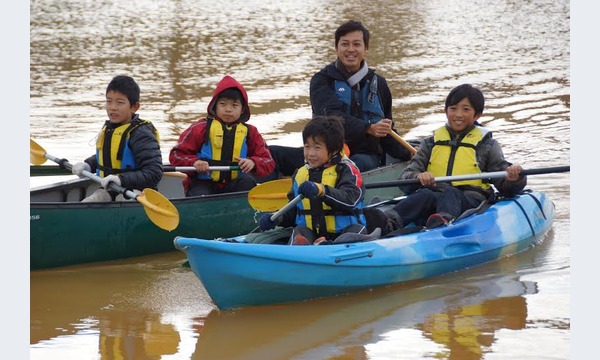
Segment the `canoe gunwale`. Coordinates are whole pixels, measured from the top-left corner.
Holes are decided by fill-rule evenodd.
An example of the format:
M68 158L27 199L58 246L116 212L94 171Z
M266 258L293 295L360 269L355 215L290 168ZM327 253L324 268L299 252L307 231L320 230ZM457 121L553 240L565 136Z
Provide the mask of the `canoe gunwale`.
M76 178L51 184L39 186L30 189L30 197L49 192L73 189L78 188L82 188L88 185L95 185L90 179L82 179ZM190 197L167 197L173 204L208 201L216 199L243 198L247 198L248 191L235 192L220 194L202 195ZM401 169L406 163L398 162L378 168L363 173L363 177L368 178L387 173L395 169ZM54 207L60 207L61 204L67 204L73 207L81 206L82 207L90 207L85 203L77 205L79 201L30 201L30 205L36 207L46 207L43 205L51 205ZM118 205L114 205L119 203L125 206L141 207L142 205L135 201L126 201L122 202L102 203L91 203L94 204L102 204L106 207L121 207Z

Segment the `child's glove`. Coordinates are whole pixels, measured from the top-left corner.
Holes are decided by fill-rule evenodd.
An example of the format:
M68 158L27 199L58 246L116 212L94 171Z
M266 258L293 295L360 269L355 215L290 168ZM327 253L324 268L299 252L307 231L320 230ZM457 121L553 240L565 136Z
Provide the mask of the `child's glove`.
M127 195L127 192L124 192L123 195L124 198L129 200L133 200L137 198L139 196L143 194L143 192L137 189L133 189L132 192L135 194L132 196Z
M263 231L269 230L275 228L277 224L277 221L271 221L270 217L274 214L270 213L267 213L262 215L259 221L259 226L262 232Z
M85 178L86 177L82 174L84 170L91 172L91 168L90 165L84 162L77 162L79 163L75 163L72 167L71 170L74 175L76 175L81 178Z
M324 195L324 187L322 184L309 181L306 181L302 183L298 189L299 194L303 195L306 198L313 199L317 197L320 197Z
M112 174L101 179L101 181L100 185L104 188L106 189L109 184L111 182L117 185L117 186L121 186L121 182L120 178L116 175L112 175Z

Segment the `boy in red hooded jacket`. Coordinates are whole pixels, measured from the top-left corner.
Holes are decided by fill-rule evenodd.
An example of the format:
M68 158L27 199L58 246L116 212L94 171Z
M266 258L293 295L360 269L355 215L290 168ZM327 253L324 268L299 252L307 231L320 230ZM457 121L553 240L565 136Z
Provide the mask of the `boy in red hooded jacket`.
M246 123L250 117L250 112L247 94L242 85L231 76L225 76L218 84L207 107L207 116L198 120L188 127L180 136L178 142L170 152L169 159L172 166L192 166L196 168L196 172L188 173L188 177L183 181L187 196L194 196L250 190L256 185L255 177L263 177L271 173L274 169L275 165L265 141L255 126ZM239 166L240 170L222 171L210 171L208 166Z

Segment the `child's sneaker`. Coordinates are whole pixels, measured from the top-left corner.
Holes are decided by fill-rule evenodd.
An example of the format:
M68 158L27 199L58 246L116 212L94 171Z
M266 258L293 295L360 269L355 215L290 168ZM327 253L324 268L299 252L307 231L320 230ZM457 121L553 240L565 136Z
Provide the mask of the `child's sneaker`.
M452 216L446 213L434 213L429 216L426 223L426 227L429 229L437 228L438 227L447 225L453 220L454 220Z
M308 239L306 237L299 233L296 233L294 236L294 241L293 239L292 245L309 245L310 243Z
M323 236L322 236L318 238L313 242L313 245L318 245L327 241L327 239Z

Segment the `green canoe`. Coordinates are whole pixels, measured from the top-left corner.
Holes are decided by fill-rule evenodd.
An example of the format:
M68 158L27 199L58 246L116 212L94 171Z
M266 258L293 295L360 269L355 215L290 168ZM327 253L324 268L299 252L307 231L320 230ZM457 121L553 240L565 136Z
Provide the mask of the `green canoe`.
M192 197L185 197L182 186L183 174L165 172L158 190L169 199L179 212L180 219L178 227L172 231L163 230L157 226L146 216L144 208L139 202L133 201L105 203L81 203L80 201L99 186L89 179L72 179L33 188L30 192L30 269L34 270L101 261L113 260L176 250L172 242L175 236L205 238L232 237L248 233L255 229L261 213L253 209L248 202L248 192ZM406 163L397 163L363 173L364 183L396 180ZM376 195L384 200L403 195L397 187L368 189L365 198L367 202ZM37 166L31 165L30 176L66 175L70 174L55 166Z

